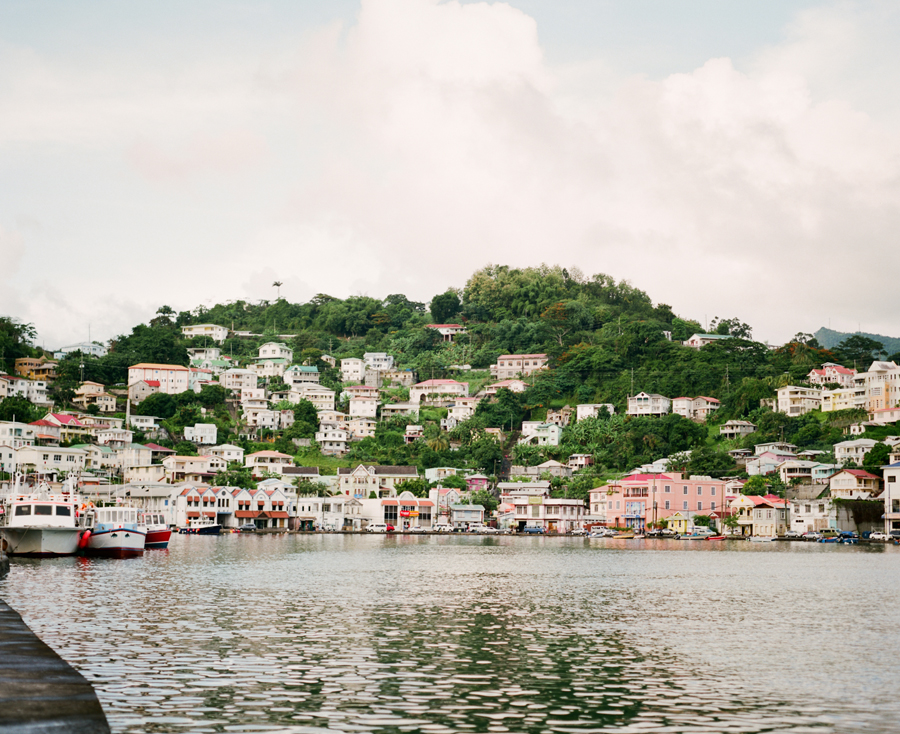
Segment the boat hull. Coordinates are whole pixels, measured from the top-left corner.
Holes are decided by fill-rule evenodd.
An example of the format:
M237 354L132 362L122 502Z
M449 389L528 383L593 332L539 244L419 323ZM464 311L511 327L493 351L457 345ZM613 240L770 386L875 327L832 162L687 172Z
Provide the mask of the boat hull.
M44 557L70 556L76 554L79 540L82 530L78 528L45 528L23 527L4 527L0 529L1 546L5 546L5 552L11 556Z
M116 557L127 557L143 554L145 545L145 533L133 529L120 528L96 532L90 536L86 550L87 554L93 556Z
M171 534L171 530L167 528L163 530L148 530L145 541L144 549L167 549Z

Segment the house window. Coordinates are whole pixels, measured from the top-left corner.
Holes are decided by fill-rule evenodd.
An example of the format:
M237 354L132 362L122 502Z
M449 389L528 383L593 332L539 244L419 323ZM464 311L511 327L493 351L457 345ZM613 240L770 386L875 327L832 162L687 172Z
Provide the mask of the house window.
M713 501L710 503L710 507L711 511L715 511L716 507L716 505L715 501Z
M683 508L684 510L688 510L688 502L686 499L683 503Z
M697 495L700 496L702 495L702 487L698 486L697 489Z
M671 492L671 487L668 485L666 485L664 490L666 494Z
M689 487L685 486L683 488L683 494L688 494L688 488Z
M670 506L670 502L671 501L667 500L665 502L665 509L667 510L671 509Z
M698 501L697 505L697 509L698 511L702 510L702 501Z

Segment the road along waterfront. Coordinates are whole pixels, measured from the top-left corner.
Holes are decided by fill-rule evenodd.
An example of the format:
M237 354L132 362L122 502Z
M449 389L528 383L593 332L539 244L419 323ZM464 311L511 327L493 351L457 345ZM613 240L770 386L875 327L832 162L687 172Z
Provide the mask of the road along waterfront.
M93 683L115 732L403 732L892 732L900 718L900 680L892 673L900 656L900 547L849 547L814 544L517 537L323 535L174 537L170 549L131 559L15 559L0 594L44 640Z

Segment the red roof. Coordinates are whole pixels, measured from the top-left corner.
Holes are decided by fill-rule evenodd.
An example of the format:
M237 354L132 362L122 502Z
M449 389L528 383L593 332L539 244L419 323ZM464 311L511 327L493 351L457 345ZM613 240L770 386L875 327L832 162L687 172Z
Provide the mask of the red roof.
M671 476L664 474L635 474L626 477L620 481L633 482L640 482L649 481L657 479L673 480Z
M394 499L386 499L381 501L381 505L384 506L397 506L398 504L398 500Z
M67 414L51 414L52 416L63 425L68 425L80 427L83 427L83 423L82 425L75 416Z
M268 511L268 517L277 519L282 518L288 518L289 516L286 511Z
M497 360L506 359L526 359L543 358L547 358L547 353L542 353L540 354L528 354L514 355L516 354L501 355Z
M57 425L48 421L42 419L37 421L31 422L30 425L41 426L59 427Z
M166 448L161 446L154 443L147 443L143 444L147 449L148 447L152 451L157 452L176 453L173 449Z
M149 386L154 387L160 387L160 381L156 380L143 380L143 382Z
M848 473L859 478L867 478L880 480L880 477L872 474L864 470L854 469L846 469L842 472Z
M459 385L463 384L455 380L447 379L430 379L417 384L416 387L438 385L445 385L450 384Z
M426 328L434 328L436 329L441 328L464 328L459 324L428 324Z

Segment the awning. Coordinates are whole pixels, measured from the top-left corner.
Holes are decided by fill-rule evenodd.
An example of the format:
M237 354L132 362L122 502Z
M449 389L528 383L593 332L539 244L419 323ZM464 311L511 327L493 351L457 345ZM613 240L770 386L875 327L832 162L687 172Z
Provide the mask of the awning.
M286 511L270 511L266 514L271 518L276 519L288 518L289 516Z
M432 507L434 506L434 502L430 500L418 500L418 502L417 503L419 507Z
M204 511L203 514L204 516L209 517L215 518L216 514L217 513L213 512Z
M186 513L188 518L199 518L201 514L197 511L189 511Z
M257 517L259 513L256 511L239 510L234 513L237 518L248 518L252 519Z
M381 505L384 506L397 506L398 504L398 500L394 499L386 499L381 501Z

